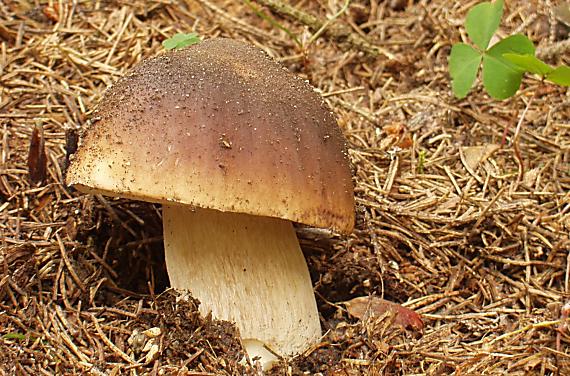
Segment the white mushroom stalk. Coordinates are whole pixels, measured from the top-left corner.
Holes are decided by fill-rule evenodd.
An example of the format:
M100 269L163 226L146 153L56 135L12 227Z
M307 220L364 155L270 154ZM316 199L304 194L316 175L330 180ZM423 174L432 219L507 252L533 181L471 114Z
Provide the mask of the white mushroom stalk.
M172 286L179 289L188 289L201 302L200 309L205 315L211 311L214 317L234 322L239 330L245 348L251 359L257 358L266 370L276 358L273 354L296 354L306 349L308 344L317 342L321 334L320 322L308 269L291 222L281 219L205 209L193 209L181 206L163 205L164 243L167 269Z

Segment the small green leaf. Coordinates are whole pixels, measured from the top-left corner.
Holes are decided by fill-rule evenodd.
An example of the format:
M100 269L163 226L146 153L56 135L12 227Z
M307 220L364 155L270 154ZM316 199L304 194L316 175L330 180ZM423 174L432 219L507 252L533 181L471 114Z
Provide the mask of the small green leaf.
M518 34L506 38L497 43L484 54L483 59L483 84L488 93L495 99L505 99L514 95L520 86L524 70L523 70L502 56L506 53L513 53L525 55L534 55L535 51L534 46L530 40L523 35Z
M18 333L7 333L2 336L3 339L8 339L25 340L26 338L26 336L24 334Z
M486 50L493 35L499 26L503 11L503 0L496 0L494 3L486 2L474 6L467 14L465 23L466 31L470 38L479 49Z
M449 59L449 69L452 80L452 88L455 95L459 98L464 98L472 87L477 75L479 67L482 57L480 53L472 47L466 44L458 43L452 47Z
M168 50L174 49L178 49L186 47L200 42L200 38L197 33L192 33L186 34L182 33L178 33L170 38L163 41L162 44L163 47Z
M544 77L555 69L533 55L529 54L525 54L505 53L503 57L521 69L531 73Z
M570 67L565 65L564 65L554 69L553 71L546 75L546 79L552 82L562 86L570 86Z

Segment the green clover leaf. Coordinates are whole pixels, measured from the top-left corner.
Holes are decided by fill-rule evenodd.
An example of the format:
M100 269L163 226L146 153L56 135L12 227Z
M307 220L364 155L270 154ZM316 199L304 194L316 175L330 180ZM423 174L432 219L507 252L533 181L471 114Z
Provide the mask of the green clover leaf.
M498 0L493 3L489 2L482 3L475 6L468 12L465 23L466 30L469 37L478 48L483 51L486 50L493 35L498 28L499 27L503 12L503 0Z
M468 35L477 48L463 43L453 44L449 58L449 69L452 80L452 91L459 98L464 98L475 82L481 61L482 65L483 86L490 96L496 99L505 99L514 95L520 86L524 72L533 73L561 86L570 86L570 67L563 65L556 68L552 67L536 57L534 44L525 36L520 34L510 36L489 47L490 41L500 24L503 12L504 0L497 0L493 2L484 2L473 7L466 16L465 27Z
M545 63L541 60L537 58L532 54L505 53L503 56L506 59L523 70L541 76L545 76L552 72L555 69Z
M566 86L566 87L570 86L570 67L565 65L564 65L554 69L553 71L546 75L546 79L552 82L562 86Z
M481 54L471 46L463 43L453 45L449 59L449 69L452 80L452 87L453 91L458 98L464 98L472 87L477 75L482 58Z
M524 70L503 57L505 53L529 54L534 55L535 49L531 41L526 36L518 34L508 37L500 41L484 53L483 58L483 84L488 93L495 99L505 99L515 94L521 83Z

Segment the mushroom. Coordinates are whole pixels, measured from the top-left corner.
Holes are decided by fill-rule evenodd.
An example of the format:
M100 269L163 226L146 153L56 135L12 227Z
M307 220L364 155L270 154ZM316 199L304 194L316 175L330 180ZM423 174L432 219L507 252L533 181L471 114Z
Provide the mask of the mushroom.
M246 350L251 358L260 357L262 363L270 364L276 355L289 356L303 351L320 339L321 327L310 276L292 222L349 233L353 227L355 214L352 179L343 136L326 104L308 83L290 73L260 50L245 43L223 38L214 38L181 50L171 51L141 62L105 93L73 157L67 173L67 183L82 192L134 199L162 204L165 256L171 287L188 290L201 302L200 311L236 323Z

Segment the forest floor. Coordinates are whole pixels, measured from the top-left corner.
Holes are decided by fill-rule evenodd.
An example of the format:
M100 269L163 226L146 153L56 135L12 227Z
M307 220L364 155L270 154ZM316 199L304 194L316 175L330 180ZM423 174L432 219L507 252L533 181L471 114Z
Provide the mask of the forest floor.
M204 38L223 36L253 43L317 88L327 101L347 139L354 175L357 216L356 230L350 236L322 235L298 226L298 233L314 284L324 335L321 342L297 357L283 360L272 372L277 375L321 374L326 375L570 375L570 342L562 308L570 298L570 105L568 91L527 75L517 95L501 102L488 97L478 83L466 99L458 100L451 93L447 61L452 44L466 38L462 20L475 1L352 0L343 12L344 0L288 0L299 13L278 12L275 0L170 0L41 1L3 0L0 4L0 373L6 375L241 375L259 372L240 362L244 354L233 325L199 315L196 301L180 299L178 293L169 289L164 260L160 206L128 200L85 195L66 187L63 181L68 130L83 128L106 88L142 59L163 53L162 41L178 32L197 32ZM531 39L548 62L570 64L570 54L555 48L569 37L570 28L555 18L551 1L507 1L499 36L522 32ZM390 314L353 317L345 301L372 296L398 303L422 315L424 329L399 327ZM47 171L28 166L28 152L36 153L42 142L46 149Z

